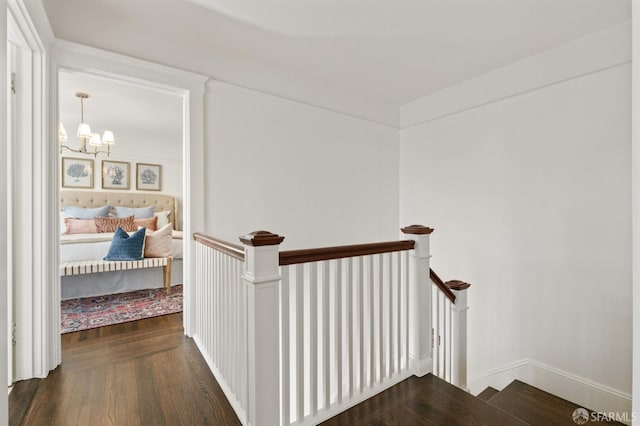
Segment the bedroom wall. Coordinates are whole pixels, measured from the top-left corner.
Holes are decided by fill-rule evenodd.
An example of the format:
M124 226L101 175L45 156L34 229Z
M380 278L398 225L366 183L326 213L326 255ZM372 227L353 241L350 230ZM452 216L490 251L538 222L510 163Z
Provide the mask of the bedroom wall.
M282 249L301 248L398 239L398 160L397 129L344 115L320 108L211 80L207 85L205 101L205 142L206 232L237 243L239 236L255 230L265 229L286 236Z
M434 270L448 279L459 278L472 283L469 299L469 368L471 389L475 394L488 384L500 388L516 377L594 409L630 409L631 377L631 283L630 46L630 26L625 24L533 57L404 106L400 145L400 224L420 220L435 228L432 246Z
M95 162L94 190L101 191L101 165L103 160L122 161L130 164L130 188L124 192L136 192L136 163L147 163L162 165L161 193L173 195L178 199L178 212L181 211L183 188L182 146L183 118L182 98L176 95L138 86L76 72L59 72L59 83L60 120L64 123L69 137L69 144L73 147L77 147L79 143L75 133L80 121L80 105L75 93L79 91L89 93L91 97L85 101L85 121L90 124L94 132L101 132L107 129L114 132L116 140L111 156L100 155ZM61 156L78 158L87 157L66 151ZM178 221L182 221L182 216L178 213Z

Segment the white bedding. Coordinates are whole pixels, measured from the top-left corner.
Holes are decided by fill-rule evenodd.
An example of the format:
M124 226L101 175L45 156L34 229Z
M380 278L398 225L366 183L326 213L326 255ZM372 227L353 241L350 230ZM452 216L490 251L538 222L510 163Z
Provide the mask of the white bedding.
M60 240L60 262L62 263L78 261L102 259L107 254L114 233L94 233L92 234L62 234ZM173 230L172 251L174 259L182 259L183 255L183 235L182 231L177 231Z

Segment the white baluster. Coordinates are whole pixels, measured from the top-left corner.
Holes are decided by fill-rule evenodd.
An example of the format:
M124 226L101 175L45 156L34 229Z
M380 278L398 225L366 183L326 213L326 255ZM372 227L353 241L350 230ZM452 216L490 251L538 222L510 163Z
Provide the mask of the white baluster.
M352 258L348 258L344 259L345 267L345 275L346 279L344 284L345 290L345 325L347 348L346 347L348 359L347 366L349 371L348 375L349 379L348 397L353 398L354 382L355 378L354 367L353 334L353 293L355 285L353 278L352 263Z
M310 335L309 342L309 358L310 362L309 375L310 403L310 415L314 417L317 413L318 391L317 393L319 376L318 371L318 336L317 311L318 298L317 275L317 264L314 262L308 264L309 281L307 280L309 288L309 303L310 307L309 312L309 331Z
M334 296L334 305L335 319L334 336L335 342L337 389L337 402L338 404L342 402L343 392L343 378L342 363L343 359L342 346L342 331L343 327L342 320L342 277L341 260L339 259L335 261L334 278L335 289Z
M323 398L323 406L325 410L329 409L331 402L331 358L331 353L330 314L331 310L330 297L330 266L328 261L321 262L322 280L322 310L323 314L322 321L322 338L323 360L323 367L322 367L324 387Z
M281 358L281 395L282 411L281 416L283 425L290 425L290 344L289 338L290 332L289 307L290 309L289 296L290 292L289 287L289 266L281 266L281 273L280 303L281 309L280 313L282 346L283 350Z
M294 286L296 297L295 305L296 309L296 341L295 345L296 365L296 394L297 398L296 405L296 409L297 421L302 421L305 415L304 410L305 393L304 380L305 369L304 368L304 285L303 264L298 264L293 266L295 270L295 277Z
M367 311L368 315L367 322L369 334L368 337L368 353L369 387L375 387L375 341L374 337L375 333L375 314L374 293L375 289L374 266L374 256L368 256L368 271L367 302L368 309Z
M358 393L362 393L365 386L365 356L364 337L365 333L364 324L364 257L358 257L358 302L357 300L358 307L358 336L359 340L358 344L359 362L359 382Z

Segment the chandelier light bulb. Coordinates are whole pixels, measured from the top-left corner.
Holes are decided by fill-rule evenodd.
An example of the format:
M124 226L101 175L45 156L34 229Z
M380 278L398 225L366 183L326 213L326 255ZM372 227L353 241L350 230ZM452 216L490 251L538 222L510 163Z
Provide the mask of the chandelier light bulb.
M92 135L90 127L87 123L81 123L78 128L77 135L78 137L85 138L91 138Z
M91 135L89 142L90 145L95 146L100 146L102 143L100 136L98 133L95 133Z
M58 136L59 142L62 143L67 142L68 140L68 136L65 128L64 127L63 123L59 123Z
M108 130L105 130L102 137L102 143L106 144L107 145L111 145L115 144L115 140L113 132Z

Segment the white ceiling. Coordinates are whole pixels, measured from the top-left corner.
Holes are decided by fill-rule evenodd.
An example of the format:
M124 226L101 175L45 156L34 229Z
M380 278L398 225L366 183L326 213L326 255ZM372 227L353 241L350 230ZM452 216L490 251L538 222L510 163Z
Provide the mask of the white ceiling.
M114 132L116 143L114 150L115 154L131 153L131 146L143 145L182 144L182 97L139 86L78 72L62 71L58 75L59 105L59 117L68 134L70 145L77 146L76 132L80 121L80 100L74 94L83 91L91 96L84 101L84 120L91 126L92 132L102 134L106 129ZM147 154L153 158L153 152Z
M201 73L228 82L387 122L394 121L383 118L404 103L559 45L630 19L631 0L153 0L42 0L57 37Z

